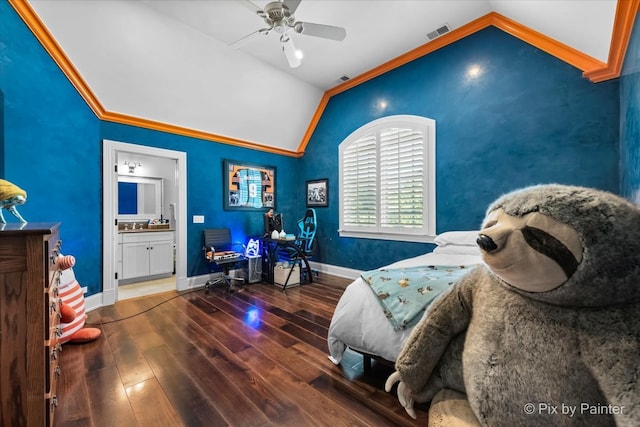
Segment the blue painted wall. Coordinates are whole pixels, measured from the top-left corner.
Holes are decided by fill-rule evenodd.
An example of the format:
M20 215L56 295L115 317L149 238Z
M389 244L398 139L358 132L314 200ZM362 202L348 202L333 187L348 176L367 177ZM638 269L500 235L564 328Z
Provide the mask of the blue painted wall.
M232 212L223 211L222 194L222 161L226 158L276 166L277 170L277 209L284 214L285 226L293 228L295 219L299 216L297 195L287 190L297 185L297 168L298 159L123 125L100 121L10 6L4 0L0 5L0 56L2 60L0 90L2 94L3 132L4 149L0 151L0 164L5 166L3 176L28 192L28 201L19 211L30 222L62 222L61 232L66 253L75 255L77 262L74 270L80 283L88 288L88 296L102 291L102 140L107 139L186 152L188 173L187 218L195 214L206 216L205 224L189 224L187 231L187 272L189 276L206 273L207 267L202 261L202 228L228 225L234 232L234 238L240 239L247 235L262 234L262 213ZM5 215L8 221L16 220L10 215Z
M330 207L317 209L319 226L318 235L322 262L353 268L366 269L428 251L432 245L344 238L338 236L338 144L361 125L386 115L409 114L425 116L437 120L437 231L478 228L489 203L502 193L527 185L550 182L584 185L618 192L618 163L619 89L617 80L594 84L583 78L579 70L495 28L490 27L449 46L405 65L332 98L310 141L305 155L301 160L301 180L329 178ZM476 78L467 77L469 67L479 65L483 72ZM383 111L376 106L383 98L389 106Z
M620 79L620 133L621 195L640 204L640 14L636 18Z
M293 230L295 220L304 212L304 181L329 177L329 208L318 208L318 262L364 270L429 250L432 245L344 238L338 237L338 144L354 130L373 119L392 114L418 114L437 120L438 231L478 227L486 207L498 194L529 184L554 181L592 186L618 192L619 186L619 80L594 84L583 78L580 71L492 27L332 98L328 105L301 160L98 120L7 2L0 2L0 39L2 110L4 117L4 148L0 153L5 177L29 191L28 201L20 210L29 221L62 221L66 251L79 258L75 270L80 282L93 294L101 290L102 138L186 152L188 169L187 216L206 215L206 224L189 224L187 240L188 276L206 272L201 253L201 231L208 226L230 226L236 233L259 234L262 229L261 218L254 213L222 211L221 165L224 158L277 166L278 211L284 212L286 229ZM483 67L484 73L477 79L465 78L468 67L474 63ZM390 106L382 112L375 105L383 97Z
M187 216L189 220L195 215L205 215L205 224L188 223L187 236L187 276L194 276L208 272L207 265L203 260L202 247L202 232L205 228L218 227L230 227L234 240L244 241L246 237L261 235L263 231L262 211L255 212L239 211L223 211L222 165L224 159L241 160L248 161L253 164L262 164L276 167L276 210L283 213L285 229L293 230L296 219L302 215L297 209L299 195L288 190L298 185L297 166L299 159L181 136L103 121L100 129L101 137L105 139L186 152L187 160Z
M18 209L28 222L62 222L63 252L77 256L76 276L83 286L88 286L91 294L101 289L102 244L101 239L101 147L98 120L64 75L10 6L4 0L0 5L0 48L1 68L0 89L4 94L4 149L3 153L4 177L27 191L27 203ZM6 221L16 221L11 215L5 215Z

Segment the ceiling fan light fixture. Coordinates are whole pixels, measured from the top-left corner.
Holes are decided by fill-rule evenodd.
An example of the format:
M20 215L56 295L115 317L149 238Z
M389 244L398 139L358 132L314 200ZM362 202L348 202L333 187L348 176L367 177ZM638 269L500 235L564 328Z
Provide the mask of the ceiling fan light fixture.
M282 48L284 53L291 68L296 68L300 66L302 62L300 57L298 55L298 51L295 46L292 39L288 35L284 34L281 36Z
M279 34L283 34L284 35L288 31L288 27L286 25L282 25L278 23L273 27L273 29L274 31Z

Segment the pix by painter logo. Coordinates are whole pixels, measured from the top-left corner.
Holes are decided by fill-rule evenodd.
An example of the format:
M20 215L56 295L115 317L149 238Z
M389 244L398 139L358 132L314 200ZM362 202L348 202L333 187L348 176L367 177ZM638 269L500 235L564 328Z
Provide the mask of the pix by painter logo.
M524 404L523 409L525 414L530 415L538 414L541 415L558 415L567 416L572 419L576 414L605 415L618 415L624 413L625 406L612 405L592 404L583 402L578 405L574 405L563 403L559 405L554 405L547 402L539 402L537 403L529 402Z
M558 415L566 415L572 417L575 415L577 407L574 405L568 405L564 403L560 405L555 405L545 402L540 402L536 404L532 403L527 403L524 407L525 413L530 415L533 414Z

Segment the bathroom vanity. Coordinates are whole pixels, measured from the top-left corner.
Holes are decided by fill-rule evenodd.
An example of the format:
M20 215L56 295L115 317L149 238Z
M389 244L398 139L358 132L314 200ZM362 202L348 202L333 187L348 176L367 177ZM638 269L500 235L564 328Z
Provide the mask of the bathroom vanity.
M137 229L119 230L118 241L117 267L119 284L124 284L172 276L174 269L174 230L160 229L139 228Z

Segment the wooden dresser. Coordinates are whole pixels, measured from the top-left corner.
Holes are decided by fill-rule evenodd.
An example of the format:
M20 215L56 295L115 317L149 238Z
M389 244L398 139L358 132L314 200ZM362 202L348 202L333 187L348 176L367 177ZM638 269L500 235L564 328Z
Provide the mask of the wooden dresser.
M59 332L59 302L58 295L59 274L56 270L54 261L61 248L58 223L31 223L23 224L10 223L4 225L0 224L0 426L52 426L56 402L56 384L59 373L58 356L60 349L57 339Z

